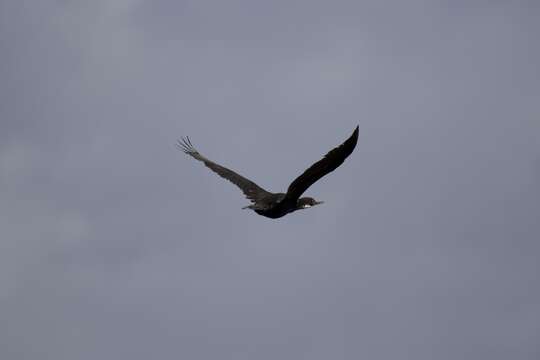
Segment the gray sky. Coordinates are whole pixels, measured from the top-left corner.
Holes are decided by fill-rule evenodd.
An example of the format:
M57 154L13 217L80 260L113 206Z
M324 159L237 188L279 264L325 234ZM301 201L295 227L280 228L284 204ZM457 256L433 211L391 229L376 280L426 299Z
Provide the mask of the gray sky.
M540 242L540 49L538 42L540 9L537 1L208 1L136 0L48 1L0 0L0 235L0 358L8 360L181 359L538 359L540 355ZM300 172L350 135L357 123L361 128L357 149L342 167L310 188L306 193L327 203L274 221L241 209L247 202L239 190L173 148L176 138L187 134L204 155L245 175L271 191L283 191Z

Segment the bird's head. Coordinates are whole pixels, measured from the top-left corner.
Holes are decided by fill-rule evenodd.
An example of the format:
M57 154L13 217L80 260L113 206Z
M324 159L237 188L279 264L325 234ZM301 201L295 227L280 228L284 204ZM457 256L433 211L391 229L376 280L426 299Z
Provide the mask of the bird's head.
M304 198L300 198L297 203L297 209L303 209L310 208L310 207L324 203L323 201L317 201L314 199L310 197L302 197Z

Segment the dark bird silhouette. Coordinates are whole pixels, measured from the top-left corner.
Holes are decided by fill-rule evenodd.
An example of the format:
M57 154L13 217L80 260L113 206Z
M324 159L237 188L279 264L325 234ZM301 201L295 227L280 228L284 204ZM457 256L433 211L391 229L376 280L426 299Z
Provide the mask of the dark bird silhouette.
M222 177L230 181L239 187L252 204L242 209L251 209L260 215L271 218L279 218L287 214L297 210L304 209L323 203L310 197L300 197L311 185L340 166L353 151L357 143L359 129L358 125L351 136L342 144L328 152L324 157L306 170L289 185L286 193L271 193L258 186L258 185L233 171L214 162L201 155L193 146L188 136L177 141L177 147L185 153L202 162L213 171Z

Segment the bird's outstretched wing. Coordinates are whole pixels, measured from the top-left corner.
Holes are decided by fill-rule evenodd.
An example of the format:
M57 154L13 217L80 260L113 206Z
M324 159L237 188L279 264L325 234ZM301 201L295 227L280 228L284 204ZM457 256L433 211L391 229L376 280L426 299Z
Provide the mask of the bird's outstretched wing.
M333 149L325 155L323 159L315 163L289 185L286 196L287 200L295 201L313 184L321 178L334 170L341 165L344 161L353 151L357 143L358 137L359 127L357 126L353 133L344 143Z
M271 194L254 183L231 170L211 161L200 154L192 145L189 137L187 137L177 141L176 145L181 151L202 162L213 171L222 177L230 181L240 188L247 198L253 202L255 202L260 199Z

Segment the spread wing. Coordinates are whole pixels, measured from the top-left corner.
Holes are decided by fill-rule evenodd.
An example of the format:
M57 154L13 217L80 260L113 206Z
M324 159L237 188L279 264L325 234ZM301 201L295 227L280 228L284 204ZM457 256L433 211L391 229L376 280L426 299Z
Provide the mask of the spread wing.
M248 199L254 202L266 196L270 195L270 193L263 189L253 182L243 177L235 172L216 163L215 163L201 155L192 145L189 137L187 137L177 141L176 145L181 151L202 162L209 168L220 176L230 181L234 184L239 187Z
M289 185L286 196L287 199L296 201L309 187L321 178L334 170L342 164L345 160L353 151L357 143L358 137L359 127L357 126L353 133L344 143L333 149L325 155L323 159L315 163Z

